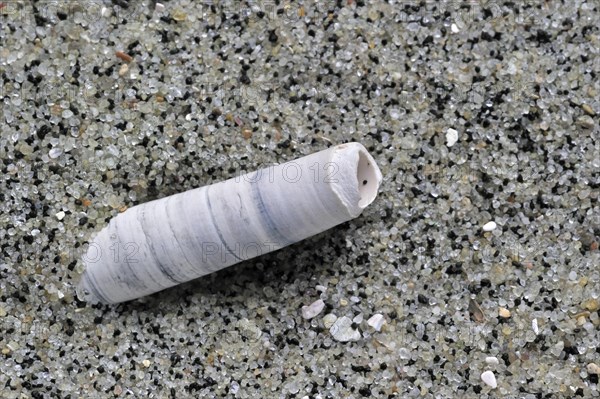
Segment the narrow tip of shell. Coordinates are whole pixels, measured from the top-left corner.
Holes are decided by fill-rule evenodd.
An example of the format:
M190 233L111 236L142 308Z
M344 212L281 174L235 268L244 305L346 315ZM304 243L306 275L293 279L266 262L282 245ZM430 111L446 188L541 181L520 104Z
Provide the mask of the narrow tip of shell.
M353 142L340 145L335 148L332 163L335 169L332 175L331 183L334 191L343 204L345 205L352 217L358 217L366 207L373 202L376 197L383 178L381 172L374 159L362 144Z
M79 300L91 304L106 303L96 295L94 295L93 290L89 287L85 272L84 272L76 286L76 295Z

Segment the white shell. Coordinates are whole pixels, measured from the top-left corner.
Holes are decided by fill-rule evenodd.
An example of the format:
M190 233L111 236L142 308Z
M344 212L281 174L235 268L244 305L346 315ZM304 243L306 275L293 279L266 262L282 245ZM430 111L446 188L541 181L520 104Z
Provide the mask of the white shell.
M458 133L455 129L449 128L446 133L446 136L447 146L450 147L454 146L457 143L458 139Z
M491 221L487 223L483 226L483 231L488 232L490 232L496 229L497 228L497 224L493 221Z
M489 386L493 389L497 388L497 382L494 373L491 371L486 371L481 374L481 378L484 383Z
M336 341L342 342L357 341L361 339L362 335L358 330L354 329L352 325L354 323L348 317L344 316L345 317L338 318L332 326L331 325L330 332L331 334Z
M386 322L383 315L379 314L375 314L370 318L368 319L367 324L372 327L372 328L378 332L380 331L383 326Z
M302 310L302 316L303 318L308 320L313 318L320 314L323 309L324 309L325 305L324 301L320 299L318 299L318 300L307 306L303 306L301 310Z
M95 236L83 260L86 268L78 287L79 297L90 302L117 303L145 296L216 271L240 262L284 247L357 217L375 198L382 179L381 172L365 148L360 143L346 143L292 161L133 207L113 218L106 227Z

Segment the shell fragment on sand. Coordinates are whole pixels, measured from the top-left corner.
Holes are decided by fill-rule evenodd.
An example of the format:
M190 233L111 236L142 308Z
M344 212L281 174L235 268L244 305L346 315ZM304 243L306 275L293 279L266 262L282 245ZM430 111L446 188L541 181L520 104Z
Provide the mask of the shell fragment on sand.
M493 221L491 221L487 223L482 228L484 232L490 232L496 229L497 228L497 224Z
M338 318L335 323L331 326L330 331L331 334L336 341L343 342L356 341L360 340L362 336L360 332L354 328L352 320L344 316L345 317Z
M485 371L485 372L481 374L481 378L484 383L489 386L493 389L497 388L497 382L494 373L491 371Z
M379 332L383 326L386 322L383 315L381 314L375 314L369 318L367 322L368 325L372 327L375 331Z
M311 319L317 316L324 309L325 305L324 301L320 299L307 306L303 306L302 309L302 317L305 319Z
M285 247L357 217L376 197L382 178L381 172L365 147L358 143L346 143L288 162L235 177L229 180L166 197L130 208L116 216L93 238L83 259L86 269L78 286L78 297L89 302L118 303L148 295L219 270L245 260Z
M449 128L446 133L446 141L447 141L446 145L449 147L453 147L457 142L459 137L458 135L458 131L454 129L450 128Z

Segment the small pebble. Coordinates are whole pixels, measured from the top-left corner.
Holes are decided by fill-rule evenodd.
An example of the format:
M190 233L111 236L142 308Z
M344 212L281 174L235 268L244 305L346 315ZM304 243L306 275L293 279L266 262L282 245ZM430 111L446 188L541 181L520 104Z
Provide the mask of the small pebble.
M488 232L490 232L496 229L497 228L497 224L493 221L491 221L487 223L483 226L483 231Z
M451 23L451 32L454 33L458 33L460 31L457 25L453 23L452 25Z
M324 309L325 305L324 301L320 299L307 306L303 306L302 309L302 316L303 318L308 320L313 318L317 316Z
M61 211L55 214L56 217L59 221L63 219L66 215L64 211Z
M327 287L326 287L322 285L316 285L315 287L316 291L321 292L325 292L327 291Z
M458 139L458 133L459 132L454 129L451 128L447 130L446 135L446 139L447 143L446 144L449 148L453 146L457 143Z
M578 279L576 271L572 270L571 272L570 270L569 276L568 274L569 280L574 281L576 281Z
M173 12L172 17L175 21L181 22L186 20L187 18L187 14L184 12L180 10L175 10L177 11Z
M19 152L24 155L30 155L34 152L33 147L25 143L22 143L19 147Z
M536 335L539 335L539 331L538 322L536 318L535 317L532 321L532 329Z
M117 58L129 63L129 62L133 61L133 57L121 51L117 51L115 54Z
M163 12L165 8L164 4L157 2L155 5L155 11L159 13Z
M246 129L242 129L242 135L244 139L248 140L252 138L252 129L250 129L244 128Z
M337 319L337 316L331 313L324 316L323 320L325 328L331 328Z
M361 336L360 332L352 327L352 320L345 316L336 320L336 322L331 326L330 331L331 334L336 341L343 342L356 341L360 340Z
M118 72L119 76L124 76L129 70L129 68L127 64L122 64Z
M402 116L402 112L398 109L396 108L392 108L391 110L390 108L389 114L392 119L397 120Z
M583 302L581 306L585 309L591 312L598 311L600 308L600 303L598 299L591 298Z
M53 159L55 159L59 157L63 153L62 149L58 148L51 148L49 152L49 157Z
M587 104L583 104L582 107L582 108L588 115L592 116L592 117L596 115L596 114L592 107L591 106Z
M382 327L386 322L383 315L379 314L375 314L368 319L367 324L377 331L379 332L380 331Z
M591 129L595 127L595 122L593 118L589 115L585 115L580 117L577 120L577 125L578 125L583 128L587 129Z
M468 306L468 309L471 315L474 320L480 323L484 321L485 321L485 316L480 306L475 300L471 299L470 298Z
M278 37L275 31L273 29L269 34L269 41L273 43L277 42L278 38Z
M493 389L497 388L497 382L494 373L491 371L485 371L485 372L481 374L481 378L484 383L489 386Z
M500 317L505 318L509 318L511 317L511 313L508 309L501 307L498 309L498 313Z
M7 346L10 350L14 352L14 351L18 350L20 346L19 345L18 343L14 341L10 341L7 345Z
M587 372L590 374L600 375L600 366L599 366L595 363L589 363L587 366Z
M499 360L495 357L491 356L485 358L485 362L490 365L497 365L499 364Z
M2 307L0 307L0 317L5 317L7 314L6 310Z

